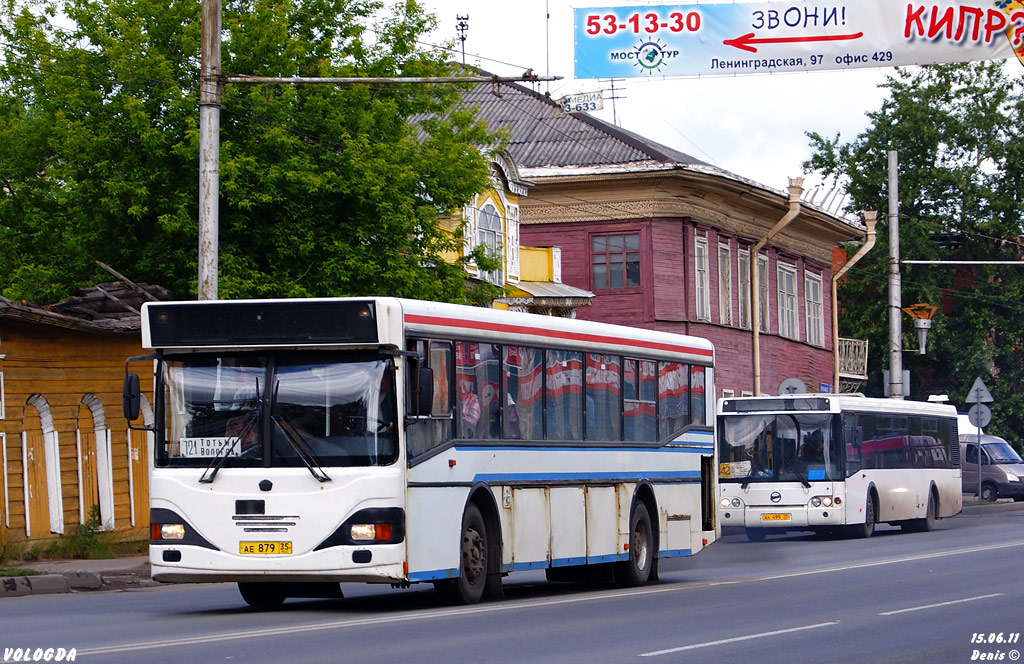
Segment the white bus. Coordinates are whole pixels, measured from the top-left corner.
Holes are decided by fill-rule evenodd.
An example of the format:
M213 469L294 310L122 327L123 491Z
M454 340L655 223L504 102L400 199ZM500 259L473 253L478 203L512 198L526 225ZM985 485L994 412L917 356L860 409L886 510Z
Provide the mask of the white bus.
M719 401L718 427L719 445L719 510L721 526L743 526L750 541L762 541L767 534L799 529L871 537L877 523L897 524L908 530L932 530L936 518L955 516L962 509L961 480L956 409L949 405L832 394L798 396L726 398Z
M713 421L713 346L702 339L636 328L391 297L146 303L142 311L143 346L155 353L139 358L156 366L151 429L156 442L151 484L151 559L153 579L164 582L236 582L247 604L274 607L289 597L338 597L341 582L408 584L430 581L453 601L465 603L501 596L501 577L515 570L546 569L550 580L567 580L610 571L621 585L639 585L656 578L658 558L692 555L716 539ZM125 373L125 416L137 420L141 398L137 373Z

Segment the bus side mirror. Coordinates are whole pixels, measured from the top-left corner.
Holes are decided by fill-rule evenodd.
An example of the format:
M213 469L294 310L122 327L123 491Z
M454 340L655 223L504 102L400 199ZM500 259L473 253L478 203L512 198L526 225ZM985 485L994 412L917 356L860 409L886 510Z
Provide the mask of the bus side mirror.
M138 419L140 413L141 395L139 378L137 374L126 374L123 383L123 411L125 419L131 422Z
M418 397L416 405L416 414L422 416L428 416L432 413L434 384L433 372L430 367L420 367L417 376L418 386L417 393Z

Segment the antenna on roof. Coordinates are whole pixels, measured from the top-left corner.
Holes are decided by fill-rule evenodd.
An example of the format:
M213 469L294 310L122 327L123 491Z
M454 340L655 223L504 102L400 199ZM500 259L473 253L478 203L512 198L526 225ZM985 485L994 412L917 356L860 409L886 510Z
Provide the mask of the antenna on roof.
M617 118L617 112L615 100L627 98L624 96L616 96L615 82L623 82L626 80L622 78L609 78L610 90L610 96L607 98L612 101L613 119L613 125L620 126ZM622 91L624 91L623 87Z
M457 14L456 19L456 28L459 34L459 40L461 41L462 59L462 63L465 67L466 62L465 55L465 48L466 34L468 30L468 23L469 15L461 16Z

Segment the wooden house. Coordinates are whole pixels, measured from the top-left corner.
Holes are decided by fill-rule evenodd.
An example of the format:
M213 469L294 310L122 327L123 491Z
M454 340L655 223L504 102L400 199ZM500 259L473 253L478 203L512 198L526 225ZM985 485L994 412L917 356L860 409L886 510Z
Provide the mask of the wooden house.
M125 358L142 354L138 309L146 299L168 299L170 293L156 286L113 283L80 290L76 297L56 305L41 307L0 298L0 453L2 457L0 524L9 540L44 541L72 531L95 515L100 529L124 532L127 538L148 539L148 464L150 443L146 432L129 432L122 414L121 397Z

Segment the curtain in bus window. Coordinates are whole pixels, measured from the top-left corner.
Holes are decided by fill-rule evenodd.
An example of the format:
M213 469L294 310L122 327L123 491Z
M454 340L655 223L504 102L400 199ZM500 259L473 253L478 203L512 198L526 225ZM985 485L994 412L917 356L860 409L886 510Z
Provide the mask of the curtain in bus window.
M504 389L506 396L505 411L503 421L503 433L505 438L532 440L543 440L543 353L540 349L517 346L505 346L504 351L505 382Z
M706 413L706 368L701 366L691 366L690 371L690 423L696 425L703 425L708 423L705 421Z
M497 345L470 342L456 342L456 376L459 420L459 438L476 439L496 439L500 438L499 421L500 405L498 400L499 394L499 358Z
M863 431L858 422L858 418L856 414L847 413L842 415L843 440L845 447L846 476L850 476L862 469L861 448L861 443L863 440Z
M688 366L680 363L666 362L660 362L658 372L658 398L659 436L660 440L666 440L689 424L689 373Z
M622 437L621 358L617 356L594 354L588 354L586 361L586 415L585 419L586 425L585 438L589 440L602 441L620 441Z
M546 397L547 401L546 422L546 439L551 440L582 440L583 394L583 353L555 350L549 350L546 354Z
M624 421L623 439L627 441L640 442L653 442L656 437L656 362L627 359L624 366L623 391L624 403L623 407Z
M272 399L273 436L271 442L275 464L294 466L302 465L311 458L322 465L345 466L387 465L397 459L397 438L396 407L393 372L387 360L341 363L318 361L303 355L292 358L280 358L274 376Z

